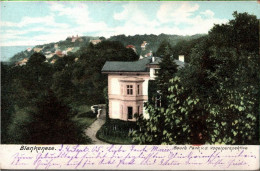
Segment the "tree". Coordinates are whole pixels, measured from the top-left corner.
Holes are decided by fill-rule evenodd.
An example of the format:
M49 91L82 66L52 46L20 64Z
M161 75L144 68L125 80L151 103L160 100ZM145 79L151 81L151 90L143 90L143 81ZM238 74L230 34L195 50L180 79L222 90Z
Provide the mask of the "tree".
M142 116L137 116L138 123L140 130L133 133L134 137L134 141L136 141L141 144L161 144L165 142L164 139L165 130L167 129L165 126L166 119L164 114L165 110L169 105L167 97L169 94L168 88L169 86L169 81L177 71L177 66L171 57L170 52L170 45L164 42L160 47L162 48L160 50L164 55L159 65L160 67L158 74L153 86L157 88L157 93L154 94L155 97L149 97L155 100L153 101L149 100L149 101L146 105L146 109L150 116L148 120L145 120ZM150 80L149 86L152 85ZM157 100L161 101L158 104Z
M91 45L91 44L86 47L81 49L79 53L75 55L79 58L77 63L73 66L72 79L74 84L78 89L82 98L84 98L84 101L91 105L101 103L105 103L103 88L107 86L107 76L101 73L102 68L106 61L133 61L138 59L139 57L130 49L125 48L122 43L114 41L103 41L96 45Z
M46 58L43 54L39 53L34 53L29 59L27 63L27 65L32 66L33 67L34 65L34 67L38 65L41 65L46 59Z
M167 100L167 96L169 95L168 91L169 81L177 71L177 67L176 63L172 60L170 55L166 50L165 55L166 56L163 56L162 60L159 65L160 69L159 68L158 74L156 80L156 82L158 86L158 90L160 91L161 97L161 103L163 107L167 107L168 105Z
M216 90L219 100L214 102L215 106L210 114L211 118L207 120L208 122L221 121L222 125L214 124L212 129L217 129L221 131L215 131L215 135L211 135L211 139L219 142L237 144L253 144L257 143L259 127L259 112L258 110L259 102L258 98L260 89L259 88L260 83L259 70L259 51L258 47L259 41L258 22L255 16L244 13L233 12L234 20L230 20L229 24L220 25L216 25L209 34L209 37L214 43L211 48L211 58L216 59L217 63L213 65L216 70L212 73L216 79L218 86ZM223 134L226 130L230 130L230 134ZM227 40L223 40L227 37Z
M38 99L35 106L28 107L21 110L20 109L18 114L17 112L14 116L12 124L9 127L9 135L12 139L13 143L41 144L76 144L85 143L91 141L83 134L83 129L78 127L72 120L73 115L70 108L59 101L50 90L47 94Z
M22 81L26 81L32 86L28 87L31 91L37 91L41 89L44 89L50 86L51 84L53 71L51 66L49 63L45 62L46 58L43 54L39 53L34 53L29 59L24 69L26 73L26 78L21 80Z
M10 67L6 65L4 65L1 61L1 142L2 144L7 143L8 143L9 138L8 137L7 130L8 132L8 125L10 124L11 120L11 116L14 111L14 100L12 97L12 83L9 78L11 77L10 71Z
M161 57L163 57L167 52L167 54L171 54L172 52L172 48L169 42L165 40L163 42L162 40L162 44L161 42L156 52L156 56Z
M159 142L167 144L181 144L185 143L194 144L202 144L206 143L213 144L255 144L259 143L259 107L260 79L259 50L257 46L259 43L259 33L257 29L258 24L255 16L244 13L240 14L233 12L234 19L223 25L215 25L206 37L202 38L201 41L194 46L191 51L190 65L187 66L170 79L169 90L169 94L167 97L168 107L163 109L155 114L154 110L151 112L148 106L148 111L152 113L147 121L140 119L139 125L147 125L142 127L142 131L137 131L133 134L138 143L144 143L136 137L147 137L157 144L158 140L158 136L154 134L149 134L150 128L148 126L153 124L155 130L159 129L163 130L163 135ZM163 127L156 126L163 121ZM157 120L163 116L165 121Z
M78 94L76 86L73 84L72 79L72 75L70 71L68 70L62 70L64 71L57 72L54 74L53 75L53 83L51 87L51 88L54 92L57 98L61 101L67 104L70 104L74 102Z

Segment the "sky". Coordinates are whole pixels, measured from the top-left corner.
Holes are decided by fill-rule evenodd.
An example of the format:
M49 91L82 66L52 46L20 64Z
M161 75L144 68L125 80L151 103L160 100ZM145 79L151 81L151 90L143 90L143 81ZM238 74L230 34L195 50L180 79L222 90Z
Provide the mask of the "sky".
M226 23L233 18L232 14L234 11L245 12L255 15L260 19L260 4L255 1L249 1L223 2L225 1L213 2L206 1L202 2L189 1L183 2L161 2L163 1L152 2L63 2L58 1L54 2L8 2L0 2L1 8L0 37L0 46L27 46L37 45L64 40L69 36L103 36L107 38L114 35L124 34L129 35L154 34L158 35L162 33L167 34L187 35L202 34L207 33L216 24Z

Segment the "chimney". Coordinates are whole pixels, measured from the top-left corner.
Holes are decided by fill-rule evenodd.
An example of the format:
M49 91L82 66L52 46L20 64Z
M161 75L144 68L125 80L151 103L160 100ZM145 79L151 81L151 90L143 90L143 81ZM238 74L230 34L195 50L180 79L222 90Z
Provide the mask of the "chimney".
M152 62L155 62L155 57L152 57Z
M184 62L184 55L179 55L179 61Z

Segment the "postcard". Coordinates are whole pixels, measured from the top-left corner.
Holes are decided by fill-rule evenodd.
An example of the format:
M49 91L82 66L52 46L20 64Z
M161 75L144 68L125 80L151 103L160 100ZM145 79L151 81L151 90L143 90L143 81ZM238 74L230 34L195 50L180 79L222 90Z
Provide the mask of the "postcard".
M30 1L12 2L2 1L1 6L0 39L1 55L1 128L0 165L1 169L63 169L143 170L259 170L260 142L260 93L259 32L260 4L255 1L182 1L118 2L106 1Z

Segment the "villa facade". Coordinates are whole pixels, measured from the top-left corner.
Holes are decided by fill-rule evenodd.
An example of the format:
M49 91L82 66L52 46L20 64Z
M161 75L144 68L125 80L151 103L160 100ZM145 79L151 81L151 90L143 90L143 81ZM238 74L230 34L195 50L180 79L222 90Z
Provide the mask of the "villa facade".
M102 69L102 73L107 74L108 76L108 89L109 111L109 117L112 119L119 119L127 121L135 121L134 114L142 114L146 118L150 117L146 112L144 107L144 103L148 101L148 84L149 80L154 80L157 72L159 68L159 63L161 62L161 58L157 57L147 57L136 61L129 62L107 61ZM180 67L184 67L184 61L175 60L176 64Z

